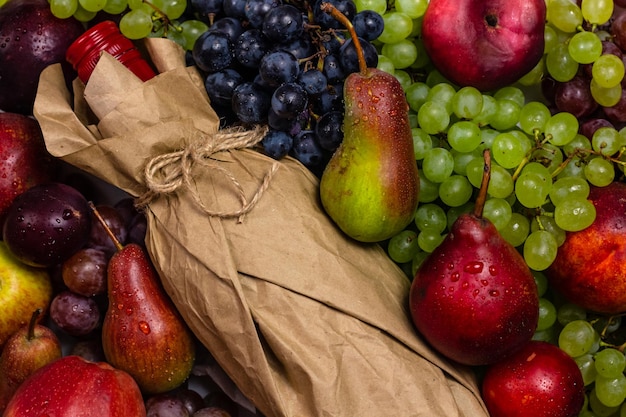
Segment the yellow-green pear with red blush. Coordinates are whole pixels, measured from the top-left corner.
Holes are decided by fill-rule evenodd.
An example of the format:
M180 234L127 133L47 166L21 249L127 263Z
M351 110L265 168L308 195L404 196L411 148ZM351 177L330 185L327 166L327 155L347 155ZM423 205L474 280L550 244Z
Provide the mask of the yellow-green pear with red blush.
M344 85L344 99L343 140L332 156L321 176L320 185L321 204L329 216L350 238L364 242L379 242L389 238L403 230L413 219L418 202L419 179L409 119L409 108L402 86L393 75L375 68L368 68L358 39L350 22L328 3L323 3L321 7L343 23L351 33L359 61L359 71L347 76Z

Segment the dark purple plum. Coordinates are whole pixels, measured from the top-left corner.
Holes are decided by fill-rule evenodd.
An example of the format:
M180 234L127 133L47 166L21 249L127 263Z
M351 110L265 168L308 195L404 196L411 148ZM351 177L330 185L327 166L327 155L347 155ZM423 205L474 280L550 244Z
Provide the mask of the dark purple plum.
M61 263L85 245L89 239L91 227L91 210L86 200L81 193L71 186L61 183L49 183L35 186L17 196L8 208L3 227L3 239L10 250L18 259L29 265L40 267L51 267Z
M107 268L109 257L103 250L88 247L80 249L62 263L62 279L67 288L76 293L87 296L93 296L106 294L107 286Z
M76 355L80 356L89 361L96 362L106 361L106 360L100 338L98 337L93 337L85 339L82 340L78 340L73 344L69 353L71 355Z
M190 413L181 399L168 393L158 394L151 397L146 400L146 407L147 417L188 417L192 415Z
M77 337L88 335L101 325L102 315L97 303L93 297L88 297L68 291L63 291L53 297L50 306L49 313L51 321L61 330L69 335Z
M195 390L188 387L182 387L177 390L175 394L177 398L181 400L185 407L188 411L191 416L198 410L204 407L205 403L203 397Z
M23 0L18 1L10 1L0 9L0 63L0 110L30 115L32 110L41 71L50 64L59 63L63 65L69 81L74 73L69 64L65 60L65 53L70 44L84 32L84 26L74 18L62 19L57 18L51 13L49 3L45 0Z

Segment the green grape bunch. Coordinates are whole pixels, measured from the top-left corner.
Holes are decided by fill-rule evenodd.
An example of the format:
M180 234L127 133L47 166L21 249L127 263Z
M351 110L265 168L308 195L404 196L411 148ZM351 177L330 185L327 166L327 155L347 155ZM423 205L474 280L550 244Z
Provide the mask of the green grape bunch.
M188 7L187 0L50 0L50 10L57 18L68 18L72 17L80 21L87 23L94 19L100 11L115 16L120 16L119 27L122 34L133 41L149 37L161 37L170 39L180 45L186 50L191 50L195 42L200 35L208 30L208 25L200 19L182 19Z

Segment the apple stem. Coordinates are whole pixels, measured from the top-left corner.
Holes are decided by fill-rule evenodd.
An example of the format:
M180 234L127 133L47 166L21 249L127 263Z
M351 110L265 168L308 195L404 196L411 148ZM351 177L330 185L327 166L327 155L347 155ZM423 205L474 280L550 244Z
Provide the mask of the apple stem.
M34 330L35 332L35 327L38 318L42 312L42 308L37 308L33 313L30 320L28 330L27 336L27 340L30 341L35 338Z
M349 32L357 53L359 68L361 74L366 76L368 69L361 43L357 35L353 25L347 17L333 5L327 2L323 2L320 6L321 10L331 15L335 19L341 23Z
M490 181L491 173L491 158L489 150L485 149L483 152L484 163L483 172L480 189L476 200L474 209L473 213L475 217L481 218L483 213L484 206L487 198L487 194L488 186Z
M123 246L119 240L115 235L108 225L95 206L90 200L88 204L94 215L99 222L101 224L112 241L117 250L120 251L123 249Z

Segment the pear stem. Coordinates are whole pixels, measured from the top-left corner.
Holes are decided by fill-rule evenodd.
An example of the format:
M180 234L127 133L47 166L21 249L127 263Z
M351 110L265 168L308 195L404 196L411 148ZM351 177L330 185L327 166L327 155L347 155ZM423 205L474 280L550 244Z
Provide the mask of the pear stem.
M95 206L90 200L88 204L94 215L99 222L103 227L105 231L108 235L112 241L117 250L120 251L123 249L123 246L119 240L115 235L108 225Z
M473 213L477 218L482 218L483 211L484 207L487 197L487 192L491 174L491 158L489 150L485 149L483 152L484 163L482 180L478 195L476 201Z
M366 76L368 69L361 43L352 24L348 18L332 4L327 2L323 2L320 6L321 10L331 15L335 19L341 23L349 32L357 53L359 68L361 74Z
M35 327L38 318L42 312L41 308L37 308L33 313L30 320L27 335L27 340L30 341L34 339L35 337L34 330L35 332Z

